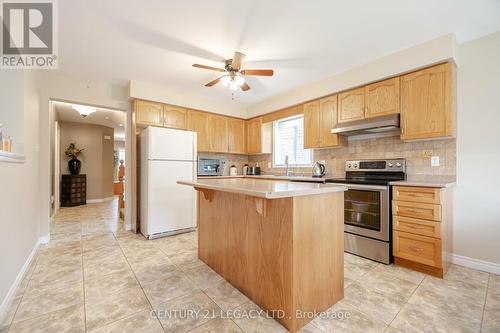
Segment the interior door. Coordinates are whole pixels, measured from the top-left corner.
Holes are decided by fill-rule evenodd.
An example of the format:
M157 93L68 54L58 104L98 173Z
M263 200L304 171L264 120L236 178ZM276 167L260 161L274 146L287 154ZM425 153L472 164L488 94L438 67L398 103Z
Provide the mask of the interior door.
M196 206L195 195L195 190L190 186L176 184L178 180L193 180L196 169L196 163L185 161L150 161L149 166L148 191L148 231L149 235L162 232L169 232L188 228L192 228L196 226L195 213Z

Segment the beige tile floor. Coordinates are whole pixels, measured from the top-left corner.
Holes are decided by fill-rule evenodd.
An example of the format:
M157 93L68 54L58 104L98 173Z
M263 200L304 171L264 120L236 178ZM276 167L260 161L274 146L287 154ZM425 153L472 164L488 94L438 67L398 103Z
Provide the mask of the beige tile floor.
M286 332L276 321L256 312L260 309L197 258L196 232L150 241L126 231L117 216L116 202L62 209L52 225L50 245L40 248L0 328L0 332L257 332ZM500 332L500 276L456 266L452 267L444 280L438 279L397 267L384 265L351 255L345 254L345 298L329 310L327 318L317 318L303 329L301 333L351 332ZM243 314L259 314L250 318Z

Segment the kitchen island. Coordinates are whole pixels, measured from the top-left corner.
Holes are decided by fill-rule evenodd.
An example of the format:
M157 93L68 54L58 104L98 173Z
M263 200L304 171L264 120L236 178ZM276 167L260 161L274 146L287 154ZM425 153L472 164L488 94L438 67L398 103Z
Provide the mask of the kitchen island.
M243 178L201 179L193 181L181 181L177 183L192 186L198 191L198 257L277 320L289 330L295 332L312 320L315 313L326 310L344 297L343 282L344 192L346 187L337 185L289 182Z

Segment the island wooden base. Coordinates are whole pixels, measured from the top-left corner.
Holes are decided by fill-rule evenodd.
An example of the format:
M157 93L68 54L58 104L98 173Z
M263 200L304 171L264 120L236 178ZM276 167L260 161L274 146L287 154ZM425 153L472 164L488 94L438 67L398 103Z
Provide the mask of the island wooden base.
M326 310L344 297L343 273L344 201L343 192L330 193L270 200L233 193L202 189L198 189L199 258L247 296L264 310L274 310L269 313L290 331L295 332L312 320L311 316L315 313Z

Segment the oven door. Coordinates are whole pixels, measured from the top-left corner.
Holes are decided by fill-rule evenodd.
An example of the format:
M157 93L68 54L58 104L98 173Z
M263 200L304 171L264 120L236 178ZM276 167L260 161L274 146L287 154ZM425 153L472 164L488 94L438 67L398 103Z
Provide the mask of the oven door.
M342 184L348 187L348 191L344 192L344 229L346 232L376 239L388 242L390 238L389 221L389 187L385 186L350 184Z

